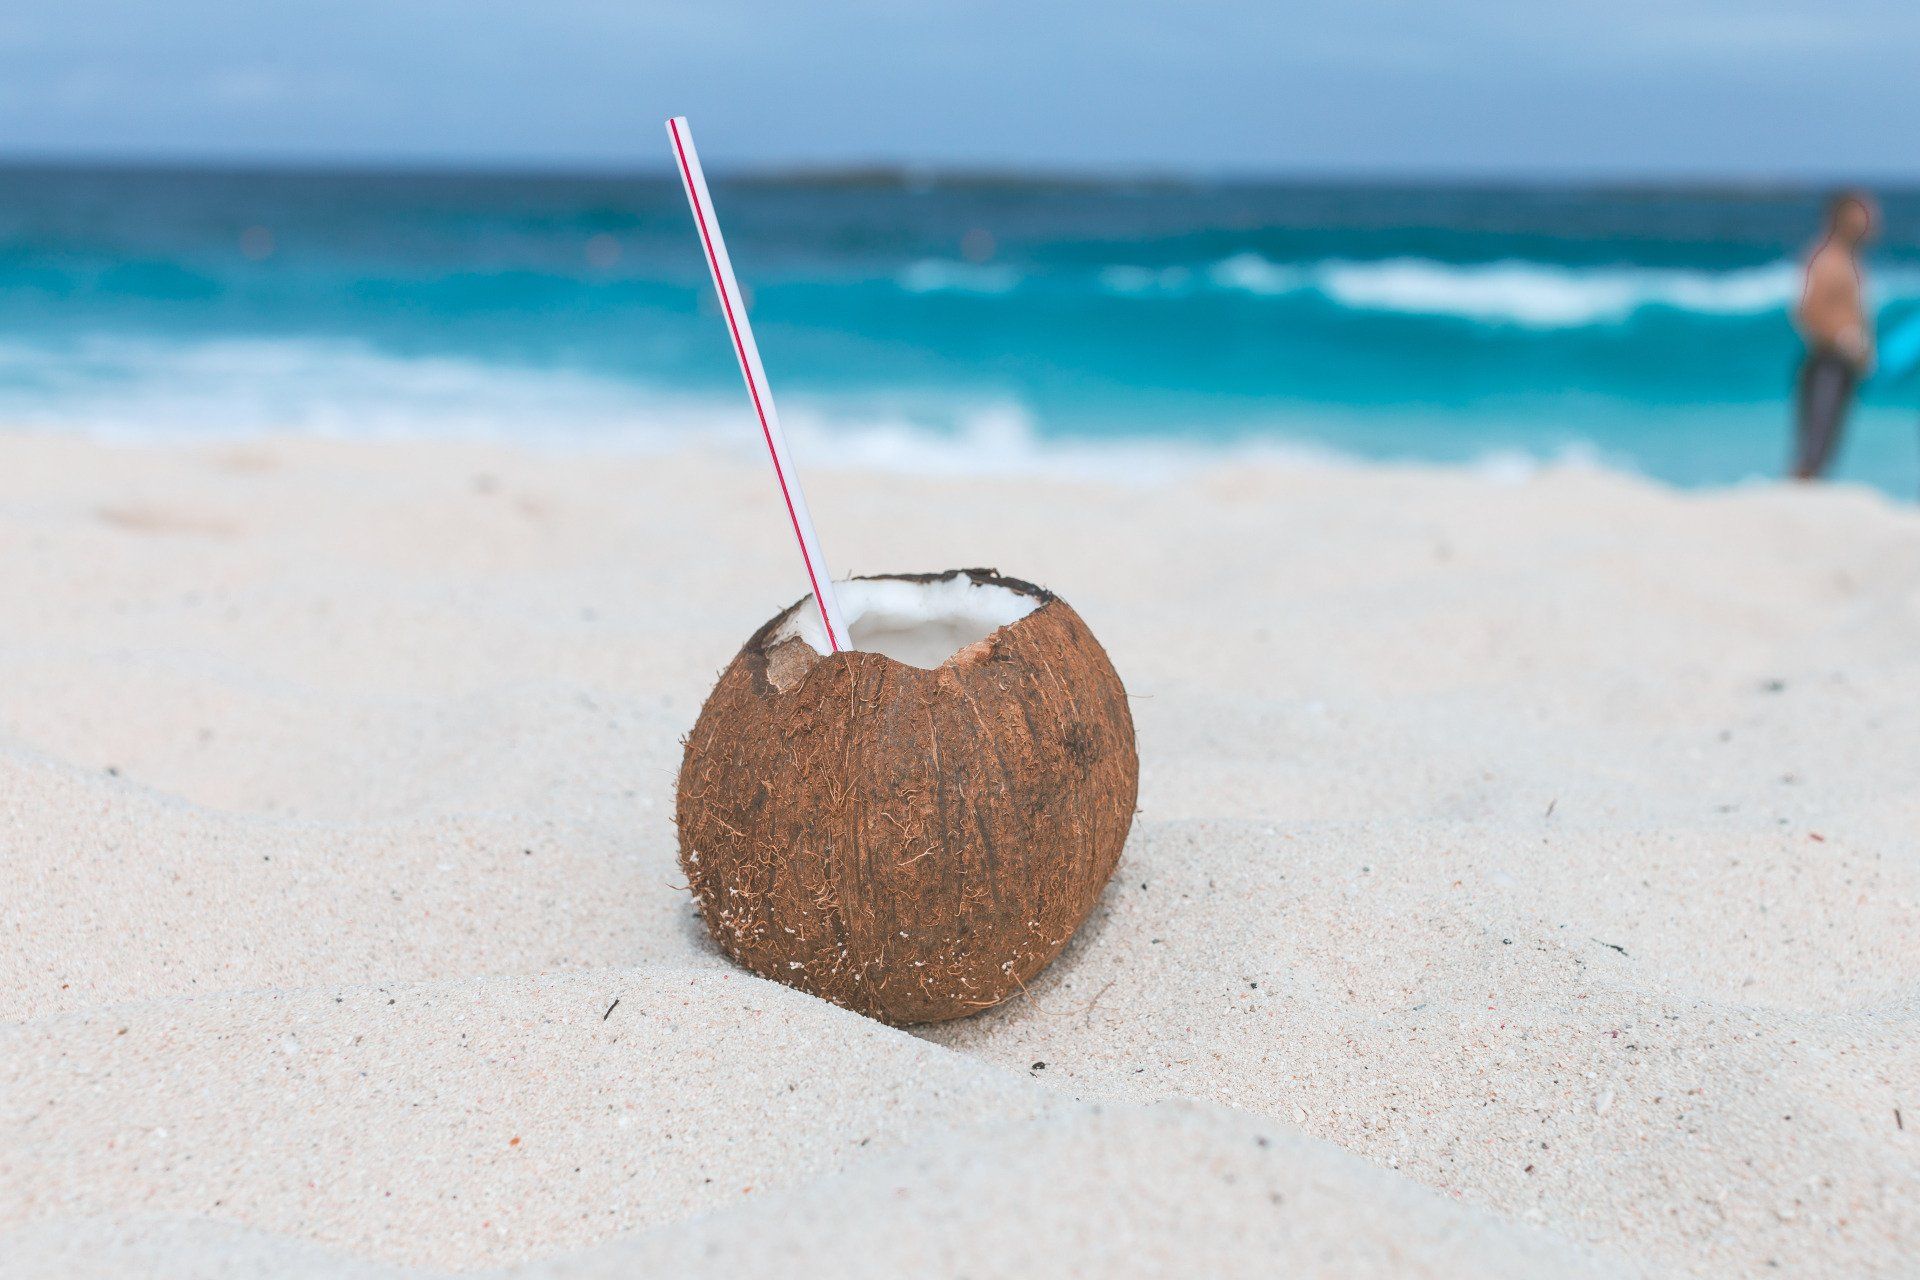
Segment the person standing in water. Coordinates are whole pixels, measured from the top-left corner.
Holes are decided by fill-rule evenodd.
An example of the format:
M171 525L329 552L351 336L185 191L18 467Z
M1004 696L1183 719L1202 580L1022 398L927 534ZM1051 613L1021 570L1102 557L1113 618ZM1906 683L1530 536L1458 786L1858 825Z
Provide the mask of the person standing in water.
M1798 375L1796 394L1796 441L1793 478L1810 481L1824 474L1835 454L1858 381L1871 372L1874 356L1871 330L1866 319L1860 252L1874 232L1878 213L1870 197L1859 191L1843 191L1830 199L1824 236L1808 258L1803 293L1793 318L1807 348Z

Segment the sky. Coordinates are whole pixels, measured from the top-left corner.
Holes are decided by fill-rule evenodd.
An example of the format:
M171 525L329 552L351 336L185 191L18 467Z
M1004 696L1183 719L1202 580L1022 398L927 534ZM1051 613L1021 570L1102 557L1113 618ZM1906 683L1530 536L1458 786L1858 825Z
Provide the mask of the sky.
M0 9L0 157L649 168L663 165L662 119L689 115L713 170L883 163L952 167L1299 175L1686 178L1740 180L1920 179L1913 84L1920 61L1920 5L1911 0L1204 0L714 0L660 5L649 0L244 0L12 0Z

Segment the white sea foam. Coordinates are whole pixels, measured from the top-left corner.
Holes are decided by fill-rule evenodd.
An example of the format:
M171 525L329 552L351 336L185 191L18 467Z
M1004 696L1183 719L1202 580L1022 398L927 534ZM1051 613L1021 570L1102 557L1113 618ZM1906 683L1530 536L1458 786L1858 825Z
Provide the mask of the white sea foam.
M0 342L0 428L23 428L134 442L203 442L285 433L341 438L491 440L532 447L659 451L698 446L758 452L761 442L743 395L665 390L587 371L392 354L356 342L310 339L165 341L101 335L70 343ZM1044 441L1027 407L1012 399L992 397L871 397L823 399L792 393L781 398L783 424L808 464L927 474L1061 473L1129 481L1189 469L1217 456L1219 450L1185 441L1067 444Z
M532 448L650 453L697 447L738 452L744 465L755 465L763 445L743 398L731 392L675 392L586 371L385 353L355 342L305 339L172 341L100 336L69 343L0 343L0 429L24 428L135 442L199 442L287 434L383 439L479 439ZM936 475L1047 475L1145 486L1218 466L1328 467L1361 461L1360 456L1302 438L1327 432L1325 415L1241 424L1232 439L1208 434L1117 439L1061 436L1045 431L1028 406L1009 396L922 393L852 397L782 396L782 418L804 466ZM1589 445L1539 453L1491 453L1476 468L1488 479L1521 480L1541 465L1577 465L1599 457ZM1604 464L1631 470L1631 460L1607 456Z
M1370 261L1331 259L1305 263L1278 263L1254 253L1240 253L1213 264L1202 278L1214 288L1270 297L1315 293L1351 310L1463 319L1485 324L1554 329L1618 323L1645 309L1662 308L1709 316L1759 315L1788 308L1800 288L1800 266L1789 261L1723 271L1623 266L1575 267L1521 260L1462 265L1409 257ZM1190 280L1141 267L1112 266L1099 277L1107 291L1118 294L1181 292L1191 288ZM1920 274L1886 270L1875 277L1881 303L1920 298Z
M1577 268L1519 260L1461 265L1411 257L1369 262L1330 260L1302 266L1274 263L1255 254L1239 254L1215 264L1208 276L1219 287L1266 295L1313 290L1348 308L1418 315L1446 316L1539 328L1564 328L1620 321L1644 308L1662 307L1714 315L1758 314L1788 306L1798 289L1798 268L1789 261L1721 272L1633 267Z
M522 367L429 356L396 356L356 342L312 339L212 339L175 341L102 335L62 344L0 343L0 424L132 438L200 439L279 432L362 438L456 435L538 441L543 438L591 438L641 431L664 416L662 399L610 378L570 370Z
M1013 267L1002 264L986 264L938 259L924 259L909 264L897 276L898 283L910 292L921 293L949 292L983 294L1000 294L1010 292L1021 283L1021 274Z
M1240 253L1214 264L1208 271L1209 278L1218 286L1261 295L1273 295L1294 292L1307 287L1311 281L1309 271L1300 267L1275 263L1255 253Z
M1411 256L1370 261L1335 259L1290 263L1247 252L1227 257L1198 272L1184 266L1107 265L1097 272L1099 288L1111 295L1146 297L1178 296L1209 289L1267 297L1315 294L1350 310L1448 318L1535 329L1564 329L1621 323L1643 310L1659 308L1708 316L1758 315L1783 310L1793 302L1800 285L1800 267L1790 260L1722 271L1613 265L1579 267L1517 259L1464 265ZM895 282L910 292L997 295L1016 291L1026 279L1012 266L926 258L899 271ZM1882 302L1920 298L1920 276L1894 271L1877 275Z
M1329 263L1316 273L1316 282L1330 298L1352 307L1419 314L1450 315L1486 322L1504 321L1539 328L1561 328L1621 320L1646 307L1664 307L1719 315L1752 314L1785 308L1798 288L1797 271L1791 263L1716 273L1686 270L1632 269L1572 269L1518 261L1459 267L1413 259L1365 264Z

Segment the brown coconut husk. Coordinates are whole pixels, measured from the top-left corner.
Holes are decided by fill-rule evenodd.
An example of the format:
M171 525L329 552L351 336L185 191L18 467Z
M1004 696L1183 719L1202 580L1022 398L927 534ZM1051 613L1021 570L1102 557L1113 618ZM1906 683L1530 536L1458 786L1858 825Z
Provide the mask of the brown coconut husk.
M1114 869L1129 830L1138 790L1134 733L1125 691L1099 642L1069 605L1041 588L981 568L938 575L887 575L922 583L963 574L1041 600L1037 609L927 671L869 651L821 655L797 638L767 646L791 610L763 625L724 671L687 741L676 801L682 865L713 938L730 957L752 971L893 1024L939 1021L978 1012L1017 993L1058 954L1090 911Z

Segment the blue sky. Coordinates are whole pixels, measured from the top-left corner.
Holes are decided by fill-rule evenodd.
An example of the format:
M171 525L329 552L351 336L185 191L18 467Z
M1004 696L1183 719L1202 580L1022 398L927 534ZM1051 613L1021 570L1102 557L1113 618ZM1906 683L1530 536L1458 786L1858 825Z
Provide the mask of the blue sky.
M0 155L658 166L664 116L689 114L711 167L879 162L1252 172L1746 178L1920 178L1913 84L1920 65L1920 5L1911 0L1513 0L1141 3L1137 0L840 0L663 4L616 0L267 0L17 0L0 9Z

